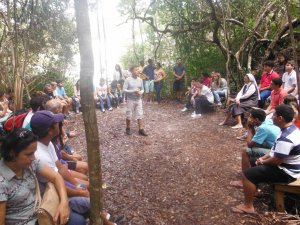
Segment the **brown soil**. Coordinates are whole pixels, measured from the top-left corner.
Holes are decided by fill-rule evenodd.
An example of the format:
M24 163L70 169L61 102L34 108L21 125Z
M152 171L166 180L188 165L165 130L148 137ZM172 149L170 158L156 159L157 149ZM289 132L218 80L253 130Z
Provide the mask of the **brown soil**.
M258 211L258 215L241 215L231 212L230 208L242 202L243 198L242 190L230 186L228 182L240 178L240 152L245 146L245 142L240 141L235 138L241 135L241 131L234 130L227 126L219 127L218 123L223 120L224 114L221 110L195 119L191 118L191 112L181 113L182 105L171 102L158 105L145 105L145 129L149 136L142 137L137 134L137 123L132 124L133 135L125 136L125 106L110 112L102 113L97 109L98 124L100 131L100 136L104 185L104 206L115 217L122 214L126 217L124 222L118 224L139 225L219 225L244 224L288 224L287 220L295 219L291 216L285 216L274 212L273 193L269 190L259 198L255 200L255 206ZM75 126L80 136L72 140L74 149L86 156L85 136L83 122L81 116L77 116Z

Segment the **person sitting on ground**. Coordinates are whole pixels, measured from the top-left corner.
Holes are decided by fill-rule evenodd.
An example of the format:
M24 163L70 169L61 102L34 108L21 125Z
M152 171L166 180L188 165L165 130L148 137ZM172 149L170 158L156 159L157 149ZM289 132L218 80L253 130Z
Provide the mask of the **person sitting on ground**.
M271 83L270 86L272 90L271 95L271 100L270 104L266 110L265 111L267 115L273 113L275 109L275 107L283 103L284 99L287 95L287 93L282 87L282 82L281 78L274 78Z
M185 112L189 110L193 107L193 105L191 101L192 96L196 93L197 89L196 84L196 78L192 78L191 82L191 86L189 88L188 86L188 91L186 93L187 98L187 102L185 106L185 107L180 111Z
M277 78L279 78L279 76L273 69L274 65L273 61L269 60L263 63L263 68L265 73L262 76L258 87L260 94L259 105L258 103L259 108L264 108L265 102L266 99L270 96L271 92L271 88L270 86L272 79Z
M273 146L277 137L280 132L279 126L274 125L272 119L268 118L266 120L266 113L261 109L252 109L247 121L247 139L246 137L247 144L247 149L244 151L242 151L242 172L254 165L257 158L261 157L270 152L271 147ZM229 184L235 186L242 187L242 181L234 181Z
M218 106L222 105L220 97L226 97L227 95L227 81L223 78L222 78L220 73L214 73L212 77L211 89L213 93L214 97L214 101Z
M112 111L113 109L111 106L111 100L108 94L108 88L103 77L102 79L101 77L99 85L96 88L94 96L95 100L97 100L99 105L100 105L100 109L102 112L106 112L105 111L104 103L106 102L107 106L109 111Z
M212 93L210 89L209 88L198 81L196 84L197 90L193 96L192 95L191 101L194 102L195 107L195 111L191 116L192 118L196 118L201 117L201 113L206 113L211 112L214 110L213 106L214 98Z
M228 106L227 111L226 109L227 113L225 120L218 125L222 125L221 126L226 124L232 115L236 119L237 123L237 124L231 128L236 129L238 129L243 128L241 116L252 107L256 107L258 102L259 94L256 82L254 76L249 73L244 76L244 85L240 91L237 95L235 99L231 99L232 103Z
M252 214L256 212L253 205L254 196L257 190L258 184L266 182L267 183L289 183L294 181L300 177L300 152L298 151L300 144L300 130L293 124L294 112L291 106L282 104L276 107L272 118L275 125L279 127L281 131L270 152L262 157L258 158L255 164L258 165L248 169L243 172L244 203L232 208L232 211L238 213L245 213Z
M283 89L290 95L294 96L298 96L297 79L297 77L295 69L295 62L292 60L291 60L286 63L285 68L286 72L283 74L282 79L283 85Z
M78 221L73 224L80 225L86 225L85 219L86 219L89 213L90 209L90 204L89 191L79 182L71 176L66 166L61 163L58 159L55 150L55 148L51 140L55 137L59 135L59 123L64 121L64 116L62 113L56 114L46 110L42 110L35 113L31 119L31 126L33 133L38 136L38 140L35 155L38 160L42 163L47 164L53 171L60 173L66 182L66 187L69 198L69 206L71 210L79 214L81 223ZM113 225L113 223L107 220L105 215L103 213L101 216L103 220L105 225ZM39 179L42 189L45 187L45 179Z
M112 105L118 108L120 103L120 92L118 88L118 82L117 80L113 80L111 83L109 90L109 94L111 99L112 99Z
M73 104L75 108L75 111L77 114L80 113L81 104L80 103L81 98L80 97L80 80L77 80L77 81L74 87L74 91L72 99L73 100Z
M202 84L208 87L209 89L211 86L211 82L212 82L210 77L208 73L209 72L204 71L206 72L202 72L202 76L201 83Z
M59 196L60 201L54 221L60 224L66 224L71 217L70 223L76 224L70 211L68 205L68 200L64 182L61 176L46 165L35 159L35 154L37 143L37 138L31 131L22 128L14 130L5 137L1 146L0 175L0 224L12 225L19 224L36 224L37 220L35 211L36 187L35 176L41 176L53 183Z
M161 101L161 92L163 85L163 81L166 77L167 75L163 69L162 68L161 64L158 61L156 64L156 67L154 71L155 76L154 77L154 87L156 91L156 100L159 105Z
M12 111L8 108L8 104L9 102L5 95L6 94L2 91L0 91L0 123L4 123L12 114Z

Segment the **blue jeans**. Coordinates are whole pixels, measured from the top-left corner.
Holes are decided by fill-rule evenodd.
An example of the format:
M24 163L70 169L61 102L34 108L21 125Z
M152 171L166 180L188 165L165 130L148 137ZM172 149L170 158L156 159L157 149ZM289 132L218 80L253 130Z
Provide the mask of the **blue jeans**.
M263 108L265 104L265 100L270 96L271 92L271 90L267 89L260 92L260 99L258 103L259 108Z
M101 111L105 110L104 104L104 100L101 96L99 97L98 97L100 105L100 107ZM110 97L107 95L105 99L106 103L108 108L111 108L111 104Z
M161 82L155 82L154 85L156 92L156 99L159 104L161 100L161 92L163 85L163 83Z
M218 90L220 91L215 90L217 91L212 91L212 92L214 96L214 102L216 103L220 103L221 101L220 97L225 97L226 95L226 90Z
M74 96L72 98L75 108L75 112L79 112L79 110L81 106L79 98L78 98Z
M68 225L86 225L86 218L88 218L90 209L90 198L84 197L73 197L69 198L69 206L71 211L70 218Z

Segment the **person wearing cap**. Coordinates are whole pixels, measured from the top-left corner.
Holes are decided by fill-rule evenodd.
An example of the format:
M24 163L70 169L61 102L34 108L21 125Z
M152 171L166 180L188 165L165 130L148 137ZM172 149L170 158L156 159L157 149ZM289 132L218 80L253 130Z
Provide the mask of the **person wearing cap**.
M72 224L81 225L86 225L85 219L86 219L90 209L90 204L89 191L82 187L80 183L73 178L68 171L67 167L62 164L58 159L55 150L54 146L51 141L55 137L59 135L59 123L63 122L64 116L62 113L54 114L51 112L46 110L42 110L37 112L32 116L31 121L31 128L33 133L38 136L37 149L35 153L36 158L42 163L46 164L55 171L61 174L63 178L67 181L66 184L67 193L69 197L69 206L73 213L75 213L79 218L79 220ZM103 212L101 215L105 225L112 225L114 224L106 219L106 214ZM42 191L45 188L43 184L47 181L39 177Z

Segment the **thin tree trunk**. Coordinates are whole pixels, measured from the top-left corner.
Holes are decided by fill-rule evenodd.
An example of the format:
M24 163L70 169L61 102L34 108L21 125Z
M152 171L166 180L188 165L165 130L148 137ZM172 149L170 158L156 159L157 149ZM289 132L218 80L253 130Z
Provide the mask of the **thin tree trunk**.
M293 57L295 62L295 69L297 76L298 92L298 96L300 96L300 79L299 74L298 59L296 49L296 45L294 35L292 23L292 21L289 8L289 0L285 0L286 9L288 20L290 32L290 36L293 53Z
M93 80L94 66L90 25L88 13L88 5L87 0L74 0L75 4L75 11L80 53L80 57L81 61L80 66L80 82L81 102L86 136L90 183L90 197L91 201L90 220L90 224L95 225L102 225L101 212L103 207L102 202L102 182L101 159L98 128L95 110L95 104L93 94Z

